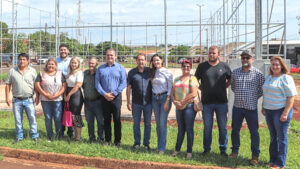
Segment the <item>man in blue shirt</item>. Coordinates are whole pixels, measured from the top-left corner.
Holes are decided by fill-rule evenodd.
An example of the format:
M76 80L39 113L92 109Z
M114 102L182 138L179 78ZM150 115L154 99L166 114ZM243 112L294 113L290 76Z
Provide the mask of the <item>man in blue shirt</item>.
M95 85L97 90L102 96L101 101L102 99L102 104L104 119L105 143L107 145L109 145L111 141L111 116L113 116L114 124L114 128L115 138L114 142L116 146L120 146L121 142L121 121L120 117L121 113L122 95L122 90L127 86L126 77L126 71L124 67L118 63L115 62L117 57L115 49L110 48L106 52L106 63L102 65L97 69L96 76Z
M62 72L65 77L68 75L68 68L71 58L69 56L69 48L67 44L61 44L59 47L59 51L60 57L58 57L56 58L58 65L58 70ZM68 129L67 133L70 138L73 138L73 129L72 127L68 127ZM65 126L62 126L62 136L59 136L60 139L64 134L65 128ZM62 101L63 103L64 106L64 101Z
M128 83L126 92L127 98L127 106L128 110L132 111L134 122L134 143L133 148L137 150L140 146L141 139L140 128L141 115L143 111L144 123L144 137L143 144L147 150L150 150L149 143L150 145L151 127L152 106L151 104L152 88L150 74L150 68L145 66L146 60L146 56L143 54L139 54L136 59L137 67L130 70L128 74ZM132 105L130 99L131 91L132 93Z

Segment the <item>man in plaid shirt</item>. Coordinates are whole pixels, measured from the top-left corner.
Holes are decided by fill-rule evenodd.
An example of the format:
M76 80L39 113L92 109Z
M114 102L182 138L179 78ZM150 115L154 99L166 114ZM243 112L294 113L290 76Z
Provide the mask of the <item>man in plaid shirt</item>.
M233 158L238 156L239 149L240 145L240 130L245 117L251 136L251 144L252 158L250 162L251 165L255 165L258 164L258 159L260 151L259 147L259 143L258 122L258 117L257 104L258 100L262 95L262 86L265 80L264 76L261 71L256 68L252 66L254 59L248 52L249 51L244 51L241 55L241 59L242 67L235 69L232 74L231 79L231 87L233 92L235 96L233 108L232 113L232 131L231 135L232 145L232 152L229 157Z

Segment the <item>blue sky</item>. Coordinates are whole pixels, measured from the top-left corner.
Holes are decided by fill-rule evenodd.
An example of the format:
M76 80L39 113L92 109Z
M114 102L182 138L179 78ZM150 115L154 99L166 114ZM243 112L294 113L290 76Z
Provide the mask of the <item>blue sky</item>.
M113 0L113 22L120 25L129 24L162 23L164 16L163 0ZM210 14L214 12L222 6L223 0L167 0L168 8L168 23L190 23L199 21L199 7L195 4L200 4L204 5L202 9L203 24L210 16ZM55 0L48 1L44 0L15 0L20 4L18 7L18 27L37 26L54 25ZM86 25L101 24L108 25L110 21L109 12L109 0L82 0L82 10L81 16L82 24ZM199 26L192 27L169 27L168 32L169 42L177 44L195 44L199 43ZM294 1L292 2L287 0L287 39L296 40L300 39L298 23L296 16L300 14L299 5L300 7L300 1ZM78 5L76 0L60 0L60 13L62 17L60 24L62 26L69 26L76 25ZM146 44L146 28L125 28L125 43L127 44L131 42L133 45ZM94 43L98 43L102 40L109 40L109 27L102 29L89 29L81 30L82 37L86 36L86 40ZM158 44L163 42L163 29L158 27L149 27L147 30L147 44L155 44L155 36ZM274 9L271 22L283 22L283 5L282 0L275 0ZM11 6L7 1L3 0L3 20L11 25ZM254 23L254 0L247 0L248 22ZM114 40L124 44L124 28L118 28L118 34L117 38L117 29L114 29ZM60 30L66 32L71 36L76 37L76 29L64 29ZM263 0L263 20L266 21L266 4L267 0ZM240 8L241 16L241 24L244 21L243 12L245 10L244 5ZM281 38L282 30L272 36L272 38ZM202 42L205 42L206 34L203 30L202 37ZM255 29L249 26L247 31ZM245 27L241 27L242 32ZM268 1L271 5L272 0ZM29 11L30 13L30 22L29 19ZM42 18L40 23L40 17Z

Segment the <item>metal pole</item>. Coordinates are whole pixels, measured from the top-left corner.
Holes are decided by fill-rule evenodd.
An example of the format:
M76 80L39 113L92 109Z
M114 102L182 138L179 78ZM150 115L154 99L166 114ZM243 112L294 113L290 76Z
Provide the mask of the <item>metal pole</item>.
M2 42L3 33L2 35L3 31L2 29L3 29L2 25L3 27L3 23L2 20L3 22L2 15L2 7L3 3L2 5L2 0L1 0L0 5L1 5L0 10L0 22L1 20L0 24L1 23L0 27L2 28L0 28L1 34L0 36L1 40L1 46L0 50L1 60L1 79L0 77L2 83L2 79L3 77L2 78L3 73L2 69L2 65L3 61L2 63L3 51L3 40Z
M255 0L255 51L256 59L262 59L261 55L262 47L262 4L261 0Z
M286 37L286 31L287 33L286 27L287 29L286 24L286 0L284 0L284 59L286 59L287 52L286 54L287 50Z
M226 33L226 29L225 25L226 27L225 22L225 0L223 0L223 44L224 56L224 60L226 63L226 37L225 39L226 35L225 37Z
M147 56L148 50L147 52L148 48L148 34L147 30L148 32L147 25L147 21L146 24L146 28L145 26L146 32L145 31L146 35L146 48L145 55ZM146 58L146 64L147 62L147 57Z
M58 57L58 53L60 40L59 31L59 0L56 0L55 11L55 32L56 38L55 42L56 40L55 47L55 56Z
M110 0L110 48L112 48L112 35L113 33L112 30L113 32L112 27L112 0Z
M14 5L15 7L14 0L12 0L12 34L13 38L12 43L12 52L13 62L13 66L15 66L15 58L16 60L15 53L15 12Z
M165 59L166 67L168 67L168 51L167 36L167 4L166 0L164 0L164 21L165 27L164 25L165 29Z

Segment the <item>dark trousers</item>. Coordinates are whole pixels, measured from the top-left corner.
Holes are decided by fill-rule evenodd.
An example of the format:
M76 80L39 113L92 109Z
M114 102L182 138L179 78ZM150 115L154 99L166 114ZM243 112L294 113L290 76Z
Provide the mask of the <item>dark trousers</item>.
M103 96L102 99L102 104L104 120L105 142L111 142L112 133L111 132L111 119L113 115L114 126L114 130L115 138L114 143L116 144L121 142L121 118L120 120L121 110L122 98L121 94L120 94L116 96L114 100L110 101L107 101Z

